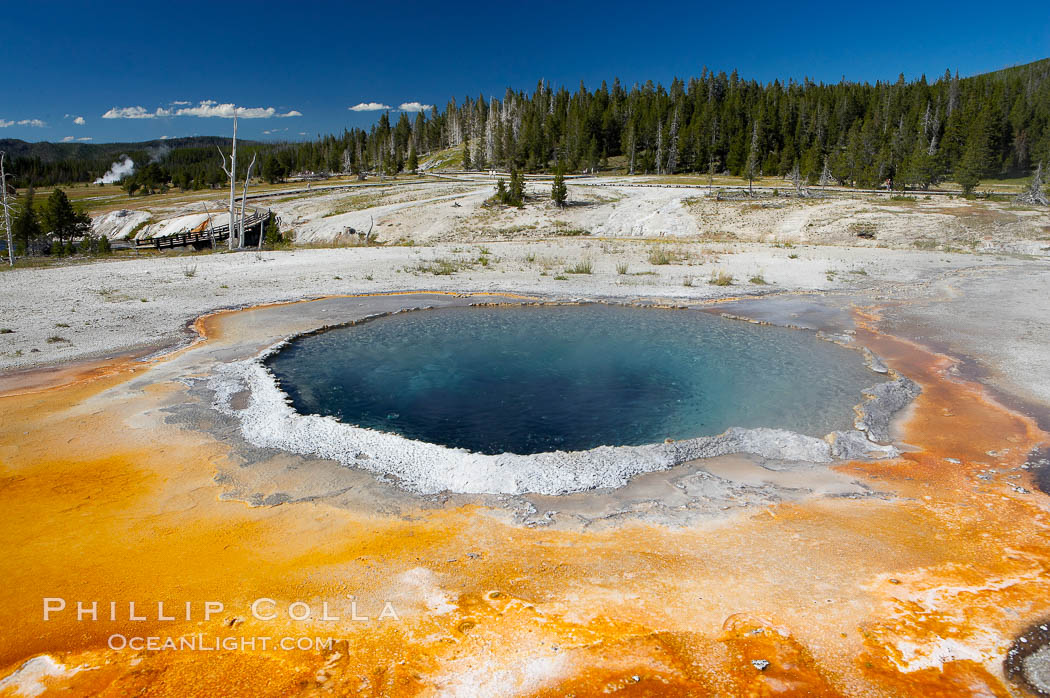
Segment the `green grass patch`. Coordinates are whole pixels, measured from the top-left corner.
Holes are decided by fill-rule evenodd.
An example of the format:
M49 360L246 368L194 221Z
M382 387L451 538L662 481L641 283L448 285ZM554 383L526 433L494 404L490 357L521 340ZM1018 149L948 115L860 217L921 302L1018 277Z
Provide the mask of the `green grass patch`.
M580 259L576 264L566 269L566 273L573 274L591 274L593 270L593 264L592 260L588 258Z
M732 274L724 270L717 270L715 273L714 271L708 281L709 284L717 286L727 286L732 285L734 278Z
M651 249L648 258L649 263L655 265L665 265L676 264L686 260L687 256L682 251L660 246Z

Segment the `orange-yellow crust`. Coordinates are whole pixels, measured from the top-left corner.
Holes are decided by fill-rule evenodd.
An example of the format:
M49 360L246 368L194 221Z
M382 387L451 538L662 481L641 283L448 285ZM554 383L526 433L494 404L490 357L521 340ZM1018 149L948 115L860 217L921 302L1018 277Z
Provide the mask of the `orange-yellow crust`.
M1046 436L1031 420L998 404L980 385L951 376L951 359L878 331L875 309L857 310L858 340L924 388L902 425L902 440L918 449L895 460L836 465L888 497L862 499L815 498L679 528L630 521L600 531L519 527L477 505L423 509L398 516L337 508L317 501L264 508L219 499L213 475L231 455L229 446L209 436L152 419L149 432L126 424L185 386L159 382L115 405L101 394L146 370L130 361L101 364L43 391L20 386L0 398L0 579L0 618L0 675L8 675L32 656L47 653L75 673L41 681L82 694L167 696L312 694L421 695L487 685L527 695L953 696L971 694L1008 695L999 663L1011 638L1032 621L1050 614L1050 542L1046 496L1037 492L1018 465ZM105 647L111 635L310 635L349 638L329 651L116 652ZM224 601L227 610L211 620L78 622L67 612L44 624L41 603L44 596L87 601ZM247 611L253 599L343 603L352 596L372 620L331 622L255 621ZM200 332L220 337L225 313L198 320ZM399 619L374 619L387 599L397 608Z

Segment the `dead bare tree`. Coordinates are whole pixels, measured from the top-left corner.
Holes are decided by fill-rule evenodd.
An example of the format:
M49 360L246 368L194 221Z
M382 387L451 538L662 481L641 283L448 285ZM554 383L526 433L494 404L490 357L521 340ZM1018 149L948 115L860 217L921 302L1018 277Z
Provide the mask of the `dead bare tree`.
M676 106L671 127L669 149L667 159L666 174L673 174L677 166L679 131L679 110Z
M238 241L238 249L244 249L245 233L245 210L248 186L251 176L251 172L256 162L256 154L253 152L253 158L247 170L243 185L241 204Z
M1028 205L1037 205L1050 206L1050 201L1044 188L1043 173L1043 167L1041 162L1037 168L1032 180L1026 190L1017 197L1017 202Z
M211 214L206 202L205 200L202 204L208 216L209 236L210 247L214 252L215 246L215 241L213 219L212 214Z
M271 209L267 209L266 217L261 220L259 224L259 236L257 249L261 251L263 247L264 237L266 230L266 226L269 222L272 215Z
M658 120L657 129L656 160L656 166L657 174L663 174L663 122Z
M229 168L227 168L226 158L221 148L217 146L223 161L222 169L226 173L230 180L229 217L229 227L228 248L231 252L234 248L235 224L235 194L236 172L237 120L236 107L233 119L233 135L231 159Z
M745 165L745 173L748 179L749 186L748 191L749 196L753 196L753 180L758 173L760 165L759 160L759 139L758 122L756 119L753 124L753 131L749 151L748 158Z
M12 226L10 212L10 206L7 195L7 188L6 171L4 168L4 159L6 155L5 151L0 151L0 190L2 190L2 195L0 195L0 205L3 209L8 251L9 266L13 267L13 241Z
M628 119L630 123L629 139L630 147L629 175L635 175L636 149L636 124L629 114Z
M832 182L834 178L829 166L829 157L825 156L823 163L823 167L819 182L819 184L823 190L826 186Z
M789 175L789 179L793 185L797 196L803 198L808 196L805 179L802 177L798 163L797 162Z

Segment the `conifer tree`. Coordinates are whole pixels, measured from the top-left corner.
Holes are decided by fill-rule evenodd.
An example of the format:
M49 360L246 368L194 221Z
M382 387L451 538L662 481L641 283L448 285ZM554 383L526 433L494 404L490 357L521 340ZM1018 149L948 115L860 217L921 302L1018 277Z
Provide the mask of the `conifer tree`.
M560 166L555 173L552 185L551 193L551 197L554 203L560 207L564 206L567 200L568 194L564 176L564 169Z
M73 207L64 191L56 188L49 197L41 221L42 227L53 236L57 237L60 243L67 239L71 241L73 237L81 236L87 234L90 230L91 221L87 215L77 211Z
M33 187L29 187L22 199L16 216L12 224L12 231L15 248L21 255L29 252L31 243L41 235L41 230L37 214L34 208L34 197L35 193Z
M752 186L754 177L757 175L759 166L759 142L758 123L756 119L753 125L752 134L749 152L745 167L745 176L747 177L749 185L749 195L753 196L753 190Z
M962 189L965 195L971 195L979 184L984 171L987 157L984 139L976 132L968 141L964 154L955 174L955 181Z

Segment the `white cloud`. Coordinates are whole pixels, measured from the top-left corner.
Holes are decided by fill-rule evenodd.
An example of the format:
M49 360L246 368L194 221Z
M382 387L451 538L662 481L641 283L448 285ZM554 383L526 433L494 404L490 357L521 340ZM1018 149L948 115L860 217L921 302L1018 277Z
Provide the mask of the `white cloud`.
M286 126L285 128L278 128L261 131L265 135L270 135L282 132L286 132L289 130Z
M141 106L123 107L115 107L103 114L101 118L112 119L148 119L160 117L180 116L232 118L235 114L241 118L261 118L302 116L301 112L294 110L284 113L279 113L274 107L238 107L232 104L220 104L212 100L203 100L196 106L185 106L175 109L160 107L151 112ZM175 101L172 105L185 105L189 102Z
M75 140L82 142L88 142L93 140L93 138L91 137L79 137Z
M85 120L82 116L77 116L73 119L73 123L76 125L85 125L86 121Z
M423 104L417 101L403 103L399 106L399 110L407 112L413 112L428 111L432 109L434 105Z
M17 121L0 119L0 128L4 128L16 125L20 126L41 127L46 127L47 123L39 119L25 119Z
M61 142L65 143L69 142L73 142L76 138L73 136L67 136L62 138Z
M132 106L130 107L113 107L101 116L105 119L150 119L170 115L170 110L159 108L153 113L140 106Z
M239 107L230 103L220 104L212 100L205 100L200 102L198 106L180 108L174 113L178 116L193 116L205 118L217 117L222 118L231 118L235 115L241 118L267 118L276 117L280 118L302 116L301 112L294 110L284 113L279 113L274 107Z
M82 137L66 136L61 139L61 142L65 143L72 142L88 142L94 139L90 137Z
M232 104L219 104L211 100L200 101L199 106L191 107L184 107L177 110L176 114L180 116L192 116L206 118L218 117L223 118L232 118L235 113L242 118L267 118L274 115L274 108L239 109Z
M392 108L388 105L376 102L363 102L347 108L350 110L356 112L377 111L388 110Z
M189 105L192 102L181 100L176 100L171 103L171 104L177 106Z

